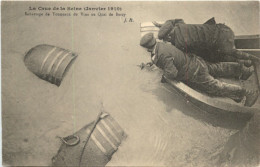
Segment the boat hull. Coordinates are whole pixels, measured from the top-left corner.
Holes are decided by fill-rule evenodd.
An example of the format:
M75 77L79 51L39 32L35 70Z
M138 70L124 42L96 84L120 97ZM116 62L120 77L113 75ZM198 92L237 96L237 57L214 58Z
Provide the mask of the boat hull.
M212 97L191 88L184 83L180 82L173 81L165 77L166 82L171 87L173 91L176 91L182 95L187 101L192 103L196 106L204 110L209 111L216 111L221 112L219 111L230 112L238 112L242 113L249 112L253 112L257 110L257 105L260 105L259 98L255 107L244 107L242 103L236 103L230 99L226 98ZM235 44L237 49L250 53L260 58L260 47L259 43L260 39L260 35L244 35L240 36L235 36ZM254 74L246 81L242 81L226 79L219 79L228 83L237 84L248 89L253 90L260 89L259 85L260 85L259 79L260 77L260 62L254 62L254 66L255 70ZM154 33L156 39L158 34L159 28L154 26L152 22L145 22L141 23L140 27L141 37L147 33ZM162 21L157 23L163 23Z

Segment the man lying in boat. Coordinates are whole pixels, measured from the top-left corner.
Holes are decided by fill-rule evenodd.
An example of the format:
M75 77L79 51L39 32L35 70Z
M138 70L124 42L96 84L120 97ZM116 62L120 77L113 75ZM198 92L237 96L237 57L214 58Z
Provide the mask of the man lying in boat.
M239 60L246 65L249 66L252 64L250 60L258 59L255 56L238 50L235 47L234 38L235 36L233 31L227 26L223 24L216 24L214 17L203 24L185 24L182 19L175 19L166 21L164 24L160 24L153 22L155 26L160 27L158 34L158 38L170 42L179 49L185 52L190 52L202 57L205 60L209 62L235 62Z
M214 96L223 97L227 97L233 100L238 103L241 102L244 97L246 97L245 106L252 106L256 101L258 97L258 91L250 91L241 87L241 86L226 83L214 78L215 77L227 77L231 78L238 77L245 80L252 74L251 68L248 68L235 62L207 63L201 58L192 53L187 54L178 49L173 45L162 42L157 42L153 34L154 33L148 33L141 38L140 45L146 48L148 52L151 52L152 63L164 71L164 75L169 79L186 82L186 84L195 86L197 90L198 89L210 95Z

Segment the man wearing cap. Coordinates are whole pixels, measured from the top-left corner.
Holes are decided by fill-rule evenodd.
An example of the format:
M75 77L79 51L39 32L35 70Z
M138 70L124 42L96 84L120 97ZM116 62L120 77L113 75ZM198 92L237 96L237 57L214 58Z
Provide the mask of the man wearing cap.
M212 64L207 63L201 58L192 53L185 53L178 49L174 46L163 42L156 42L153 33L148 33L141 38L140 45L146 48L148 52L151 52L151 58L153 63L158 67L162 69L164 73L163 75L170 79L184 82L190 86L196 87L198 89L213 96L227 97L232 99L237 102L240 103L245 96L246 98L245 106L252 106L258 98L258 91L249 91L245 89L240 86L223 82L214 78L215 77L227 77L231 78L237 77L241 77L242 79L246 79L252 74L252 70L235 62L224 62Z
M194 53L202 58L207 61L212 62L221 62L230 61L235 62L239 60L248 66L252 65L250 60L258 60L256 57L250 54L240 51L235 48L234 39L234 32L227 26L223 24L216 24L214 17L203 24L185 24L182 19L175 19L166 21L164 24L160 24L153 22L155 26L160 27L158 34L158 38L170 42L179 49L185 52L189 52Z

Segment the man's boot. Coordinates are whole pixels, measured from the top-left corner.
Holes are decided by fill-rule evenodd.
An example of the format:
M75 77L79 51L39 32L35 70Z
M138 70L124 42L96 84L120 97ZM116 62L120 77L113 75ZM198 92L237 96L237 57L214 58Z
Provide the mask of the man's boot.
M243 88L237 85L230 84L224 83L223 82L224 89L222 89L222 94L225 98L225 96L228 97L233 100L237 103L240 103L244 98L246 94L246 89Z
M251 60L238 60L238 63L244 65L246 67L251 67L253 65Z
M161 83L166 83L167 82L165 76L163 75L162 74Z
M232 56L236 57L237 59L250 60L255 61L259 61L260 59L260 58L257 57L251 54L244 52L243 52L239 50L233 49L231 52Z
M231 96L230 98L236 102L236 103L240 103L243 99L244 98L245 90L240 90L242 91L238 91L236 95L237 96Z
M250 107L254 105L257 100L259 95L259 91L258 90L256 91L251 91L247 90L246 93L246 100L244 106Z
M241 70L241 76L238 78L242 80L247 80L252 74L254 72L254 68L252 67L248 68L243 66Z

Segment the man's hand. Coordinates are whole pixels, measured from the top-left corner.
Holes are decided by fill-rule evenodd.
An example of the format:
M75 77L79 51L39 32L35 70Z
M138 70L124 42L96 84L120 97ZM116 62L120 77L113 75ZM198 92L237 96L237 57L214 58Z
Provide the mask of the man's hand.
M141 69L142 70L146 67L150 67L154 64L151 62L147 62L149 63L144 64L146 63L141 63L140 65L136 65L139 66Z
M140 63L142 64L136 66L140 67L141 71L145 66L145 64L144 63Z
M162 75L161 82L162 83L166 83L166 80L164 75Z
M149 63L145 63L147 64L145 65L150 67L154 64L152 62L148 62Z

